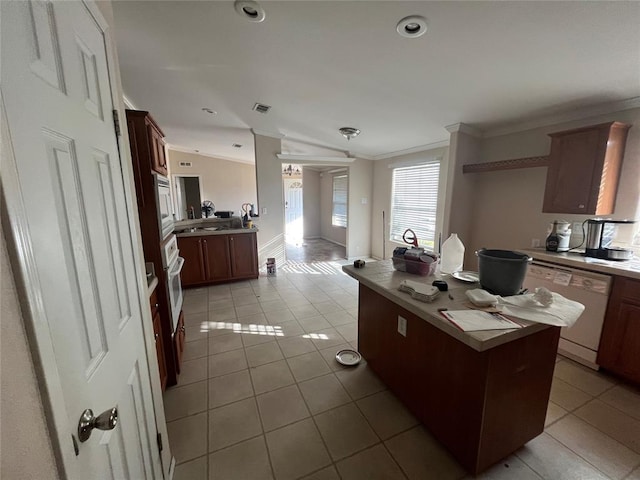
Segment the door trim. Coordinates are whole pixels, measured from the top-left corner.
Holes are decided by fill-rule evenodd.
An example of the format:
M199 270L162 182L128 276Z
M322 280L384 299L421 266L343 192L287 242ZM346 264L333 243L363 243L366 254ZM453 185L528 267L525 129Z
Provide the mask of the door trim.
M2 175L0 181L0 218L20 303L22 318L35 370L57 470L60 478L68 478L67 466L76 460L71 434L68 429L61 377L56 362L49 324L44 305L41 285L32 248L32 240L26 217L23 195L18 183L19 179L12 139L4 102L4 95L0 85L0 117L2 121ZM155 349L153 342L153 326L148 302L146 276L143 270L144 258L136 203L129 141L127 129L121 129L119 138L113 128L122 167L123 187L127 212L127 220L136 276L137 296L140 313L152 401L156 430L165 439L163 452L152 452L153 473L156 478L171 478L175 460L170 451ZM104 34L106 59L109 79L109 91L114 109L122 119L126 118L122 99L118 89L119 82L115 48L110 26L97 6L92 0L81 1Z

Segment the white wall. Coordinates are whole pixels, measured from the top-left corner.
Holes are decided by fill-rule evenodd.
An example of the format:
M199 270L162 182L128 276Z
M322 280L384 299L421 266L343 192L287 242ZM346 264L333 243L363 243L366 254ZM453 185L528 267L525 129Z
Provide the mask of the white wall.
M391 258L394 247L404 245L389 240L391 213L391 201L393 177L393 171L390 165L397 163L409 163L432 158L442 158L442 167L439 182L442 193L441 197L444 200L444 191L446 187L448 148L442 148L432 149L373 162L373 172L371 210L371 253L374 258L383 258L383 241L382 212L385 211L385 229L384 233L385 245L385 258ZM438 207L442 218L444 210L444 201L441 201ZM441 230L441 226L437 226L437 230Z
M247 203L255 204L257 199L255 166L243 163L230 161L192 153L188 153L169 149L168 154L170 176L177 175L200 175L202 184L201 199L213 201L217 210L229 210L234 211L236 216L242 216L241 208L242 204ZM178 162L192 162L192 167L180 167Z
M55 480L58 476L48 430L44 416L44 408L27 339L11 267L9 261L3 231L0 241L0 274L1 288L0 321L0 362L2 366L2 374L0 378L0 438L1 447L0 466L0 478Z
M283 265L285 261L284 232L284 210L282 172L282 161L276 157L281 150L281 139L260 135L254 133L256 164L257 201L260 217L253 220L259 230L257 237L258 246L259 266L265 266L267 257L275 257L278 265ZM263 213L266 207L267 213Z
M303 168L303 225L305 238L315 238L320 237L321 233L320 222L320 177L318 171L307 168Z
M473 194L474 201L471 218L473 235L467 250L474 250L480 247L514 249L529 247L533 238L539 239L544 243L548 224L555 219L562 219L572 222L581 222L594 216L542 213L547 167L469 174L465 176L475 176ZM550 139L546 134L615 120L634 125L629 131L615 211L611 218L640 220L640 108L608 114L502 136L484 139L481 143L481 161L485 162L542 155L547 155L550 150ZM621 242L631 242L635 228L625 227L619 229ZM640 227L636 223L635 232Z
M346 171L335 174L323 173L320 182L320 217L321 237L346 247L347 241L347 228L332 226L333 191L333 177L346 174ZM348 213L348 226L352 219ZM352 200L349 197L349 202Z
M348 258L365 258L371 256L372 210L372 199L374 162L370 160L356 159L349 168L348 188L349 192L348 199L348 215L347 246L346 253Z

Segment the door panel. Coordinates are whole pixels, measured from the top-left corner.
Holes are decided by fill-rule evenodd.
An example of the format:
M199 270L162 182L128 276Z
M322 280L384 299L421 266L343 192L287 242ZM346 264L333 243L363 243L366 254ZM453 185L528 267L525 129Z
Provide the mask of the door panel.
M41 328L49 331L58 378L63 393L54 400L65 408L53 412L58 437L69 441L60 445L68 478L153 478L161 475L159 452L155 443L155 422L146 357L137 289L132 287L136 279L134 249L129 231L129 219L117 141L111 116L112 103L104 32L82 2L36 2L0 2L3 65L1 85L16 163L17 174L34 262L32 275L38 280L42 302ZM89 407L97 415L116 406L121 420L113 431L105 432L96 430L87 441L79 444L78 457L74 457L71 435L76 435L80 414Z

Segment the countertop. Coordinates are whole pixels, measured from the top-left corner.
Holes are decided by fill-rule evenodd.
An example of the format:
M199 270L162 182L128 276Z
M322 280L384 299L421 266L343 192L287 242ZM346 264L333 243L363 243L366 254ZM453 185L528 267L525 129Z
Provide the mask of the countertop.
M149 276L151 277L147 277L147 295L151 297L151 295L158 284L158 278L154 275Z
M255 233L259 231L258 228L252 227L254 228L239 228L237 229L231 228L216 230L198 229L192 232L188 232L176 233L176 237L206 236L217 235L230 235Z
M463 304L467 301L465 290L479 287L478 283L469 284L461 282L447 275L438 275L426 277L395 271L390 260L367 263L364 268L357 269L351 265L342 266L344 272L372 290L472 348L478 351L484 351L543 330L551 327L547 325L523 321L518 322L525 324L525 328L514 330L500 330L469 332L464 332L460 330L442 316L436 309L444 307L450 310L456 310L467 309ZM407 293L401 292L397 289L400 283L404 278L430 285L436 279L442 279L448 282L449 288L448 292L441 292L438 298L430 303L420 302L410 297ZM449 298L448 293L452 295L453 301Z
M528 249L518 250L530 255L537 260L590 271L633 278L640 279L640 258L636 257L627 261L616 261L599 259L587 257L580 253L574 252L559 253L549 252L543 249Z

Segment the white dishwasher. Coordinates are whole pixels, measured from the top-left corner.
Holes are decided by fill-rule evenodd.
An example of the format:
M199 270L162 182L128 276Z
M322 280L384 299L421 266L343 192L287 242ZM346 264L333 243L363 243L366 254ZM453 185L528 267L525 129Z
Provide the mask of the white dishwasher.
M585 306L584 312L571 328L562 327L561 331L558 350L561 354L573 359L589 367L597 370L596 358L610 290L611 280L610 276L537 261L534 261L529 267L523 286L531 291L538 287L544 287L569 299L579 302Z

